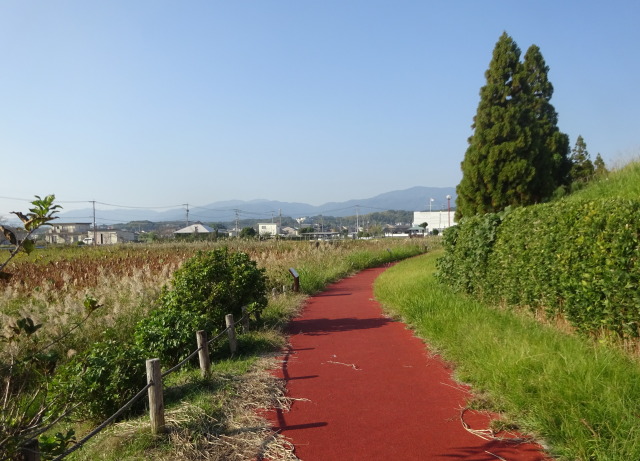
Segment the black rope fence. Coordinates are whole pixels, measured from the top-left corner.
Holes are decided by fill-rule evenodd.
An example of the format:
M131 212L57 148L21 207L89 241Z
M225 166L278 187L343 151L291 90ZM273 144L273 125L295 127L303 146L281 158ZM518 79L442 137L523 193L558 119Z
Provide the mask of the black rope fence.
M174 372L178 370L189 361L199 353L204 347L204 345L198 348L194 351L188 356L179 363L170 369L161 374L162 378L164 378ZM227 327L220 333L218 335L207 342L207 346L208 346L228 332L231 327ZM244 320L246 316L243 316L240 320Z
M74 446L67 450L52 461L57 461L61 460L70 454L82 447L85 443L104 429L134 403L143 397L149 388L155 384L150 382L110 417L98 426L74 445Z
M104 421L66 451L52 460L59 461L82 447L92 438L102 431L135 403L142 398L149 389L157 383L150 381L147 385L142 388L138 393L127 402L111 416ZM219 339L226 334L239 323L247 322L249 314L245 313L239 320L226 328L213 338L207 341L207 343L199 347L179 363L160 375L162 379L180 369L203 349ZM27 445L38 440L33 439L27 443Z

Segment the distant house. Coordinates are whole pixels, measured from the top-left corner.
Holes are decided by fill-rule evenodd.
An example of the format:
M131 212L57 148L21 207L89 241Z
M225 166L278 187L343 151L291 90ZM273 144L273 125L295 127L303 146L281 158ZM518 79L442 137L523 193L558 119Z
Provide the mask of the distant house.
M122 230L98 230L97 232L89 231L87 236L83 241L87 244L93 244L95 239L95 243L98 245L111 245L121 243L133 242L136 241L136 235L134 232Z
M180 237L200 235L204 235L212 233L215 233L215 229L212 228L201 223L196 223L191 225L184 228L178 230L174 232L175 237Z
M410 226L406 225L400 225L385 225L383 230L385 237L409 237L409 232Z
M83 241L87 236L91 228L91 223L54 223L47 231L44 237L47 243L56 244L70 244Z
M272 236L276 236L280 234L280 226L276 223L257 223L258 228L259 236L269 235Z
M281 229L282 234L283 234L287 236L293 236L298 235L298 231L295 228L291 227L285 227Z

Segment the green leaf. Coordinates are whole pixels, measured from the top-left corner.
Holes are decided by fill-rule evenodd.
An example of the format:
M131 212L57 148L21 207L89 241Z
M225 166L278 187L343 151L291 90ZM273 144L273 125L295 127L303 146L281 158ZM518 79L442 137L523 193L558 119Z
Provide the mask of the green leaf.
M34 241L30 239L25 239L22 243L22 247L24 251L28 254L30 254L35 250L36 246Z

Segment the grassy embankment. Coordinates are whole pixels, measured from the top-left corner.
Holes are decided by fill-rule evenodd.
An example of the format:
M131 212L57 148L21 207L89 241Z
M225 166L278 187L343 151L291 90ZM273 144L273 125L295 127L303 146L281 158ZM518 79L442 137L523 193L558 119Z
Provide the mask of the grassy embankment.
M589 184L588 186L567 197L567 199L574 200L592 200L610 197L616 197L640 199L640 158L621 168L611 172L604 178Z
M331 244L302 242L224 242L233 250L245 251L267 271L268 282L278 293L272 297L259 325L254 325L254 331L239 338L240 354L232 359L228 359L228 346L223 343L216 348L211 378L201 379L197 370L191 368L169 376L165 383L165 399L169 434L158 438L149 435L148 417L132 415L101 434L68 458L73 460L174 459L250 459L260 452L276 459L294 459L287 442L271 433L265 421L256 415L255 409L287 405L278 382L264 370L274 364L262 356L279 348L286 341L281 329L303 302L305 295L316 292L331 282L363 269L424 252L427 241L383 240L376 241L348 241ZM168 281L171 271L197 250L213 248L213 244L183 244L167 246L136 246L110 250L85 248L39 252L36 262L22 261L13 268L12 283L5 286L0 299L0 315L30 314L56 334L81 314L84 295L90 294L98 298L103 306L67 345L76 348L100 339L105 327L112 327L125 338L135 323L151 309L161 286ZM290 267L296 268L301 276L302 294L282 293L282 286L291 284ZM65 431L72 427L81 435L95 426L96 422L79 422L75 421L54 428Z
M640 365L621 351L541 324L529 316L484 305L468 297L456 294L434 279L436 252L427 255L400 263L384 273L376 282L375 296L392 312L414 327L419 336L426 339L431 348L453 363L457 379L472 385L479 398L469 405L485 407L504 414L508 422L514 422L524 431L535 435L548 444L553 455L567 460L640 460Z

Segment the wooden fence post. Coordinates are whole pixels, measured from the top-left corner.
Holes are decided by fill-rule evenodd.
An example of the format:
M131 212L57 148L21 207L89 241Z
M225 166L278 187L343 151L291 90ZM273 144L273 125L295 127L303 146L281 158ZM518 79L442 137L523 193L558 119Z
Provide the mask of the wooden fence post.
M196 332L197 338L197 345L199 350L198 354L201 373L203 378L209 375L211 367L208 345L208 340L206 331L200 330Z
M229 339L230 350L232 355L236 353L237 349L237 341L235 332L233 315L228 313L225 317L225 321L228 335Z
M250 328L249 315L247 307L248 306L243 306L241 307L242 313L242 325L243 333L248 333Z
M153 383L148 389L149 407L151 426L151 430L153 434L158 434L164 432L165 428L164 407L163 401L162 378L161 373L160 360L157 358L146 360L147 384Z
M39 448L39 444L38 439L34 439L22 447L21 452L22 459L25 461L41 461L41 456Z

